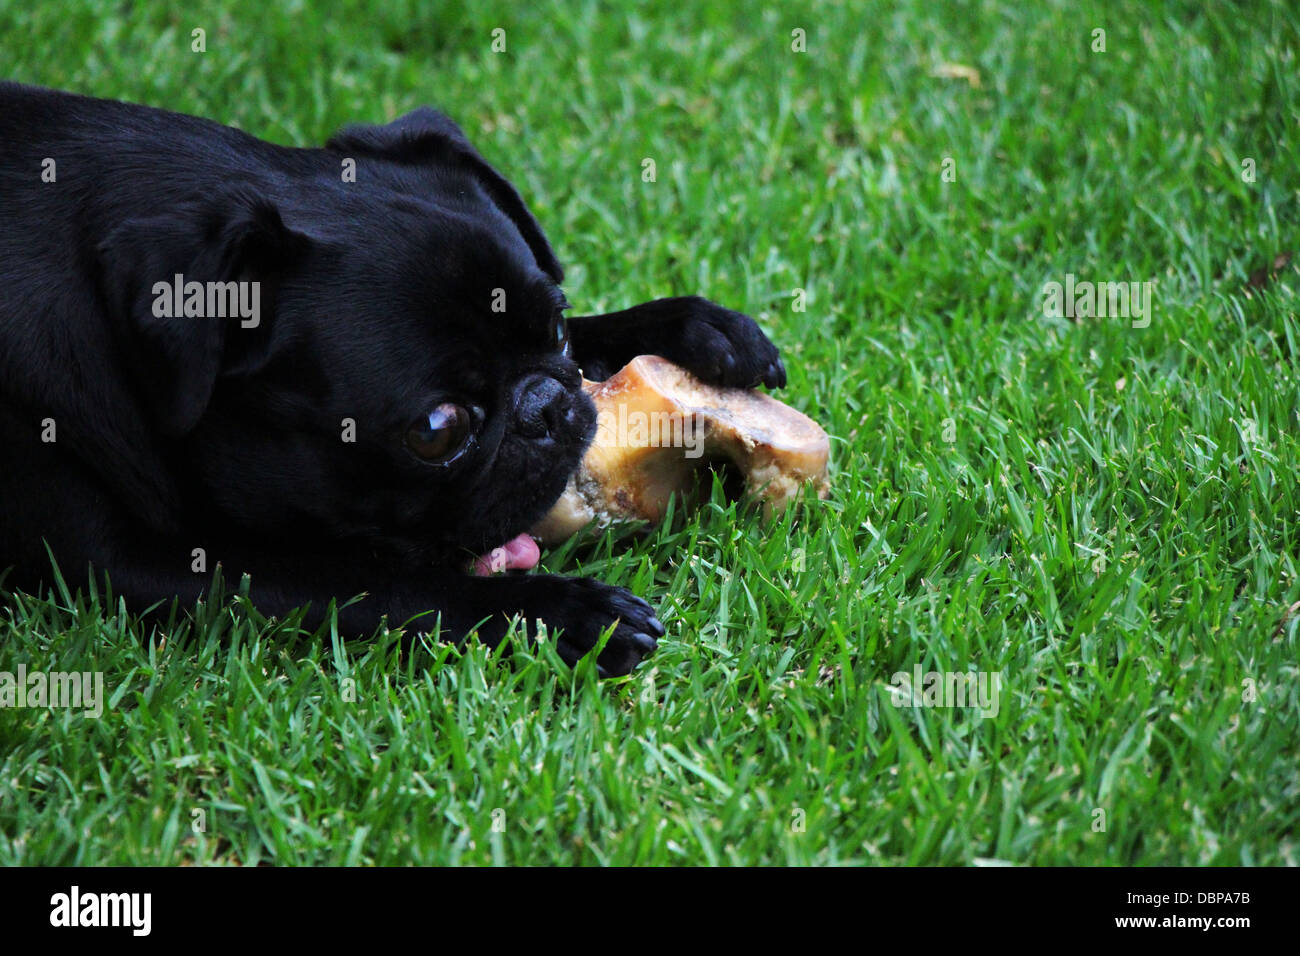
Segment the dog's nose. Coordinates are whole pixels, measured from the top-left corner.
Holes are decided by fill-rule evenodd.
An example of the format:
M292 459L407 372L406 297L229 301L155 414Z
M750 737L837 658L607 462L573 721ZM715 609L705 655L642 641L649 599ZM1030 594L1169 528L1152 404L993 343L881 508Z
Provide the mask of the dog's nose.
M538 438L548 435L556 435L570 418L573 405L569 393L561 383L552 377L535 373L524 377L515 387L514 402L520 433L529 438Z

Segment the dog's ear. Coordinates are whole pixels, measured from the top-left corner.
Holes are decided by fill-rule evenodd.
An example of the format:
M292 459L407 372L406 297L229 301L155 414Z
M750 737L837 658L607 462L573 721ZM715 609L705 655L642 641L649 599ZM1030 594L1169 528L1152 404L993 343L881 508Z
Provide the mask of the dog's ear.
M309 240L286 227L275 204L248 188L226 190L209 199L145 217L129 219L108 234L98 247L101 291L108 304L121 354L163 434L177 437L191 430L206 409L219 373L233 364L248 365L248 344L255 338L265 344L269 333L261 326L268 321L278 276L305 250Z
M444 114L423 106L385 125L357 125L346 127L328 141L327 148L349 155L357 154L378 156L399 163L418 164L434 161L442 161L462 165L472 170L483 184L493 203L515 223L541 268L558 283L563 280L563 269L538 223L513 185L491 166L469 142L460 128Z

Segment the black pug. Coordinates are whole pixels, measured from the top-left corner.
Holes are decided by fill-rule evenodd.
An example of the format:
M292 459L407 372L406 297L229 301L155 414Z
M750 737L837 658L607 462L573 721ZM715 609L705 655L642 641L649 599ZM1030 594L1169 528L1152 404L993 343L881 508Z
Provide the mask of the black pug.
M484 160L449 118L422 108L387 125L346 127L322 149L282 148L213 122L154 109L7 83L0 85L0 565L11 570L5 585L39 591L51 583L51 554L74 587L103 571L133 611L200 599L218 562L228 579L248 572L253 604L270 616L309 605L308 626L321 622L331 599L364 598L338 611L339 626L359 636L421 616L415 626L457 639L475 629L488 644L501 640L512 614L562 631L557 649L571 663L592 649L605 627L619 622L597 662L602 675L627 674L665 631L646 601L594 580L546 575L473 575L472 557L494 549L509 569L534 566L538 548L524 533L555 503L593 434L596 415L579 377L604 378L642 352L663 355L713 384L783 386L786 375L777 351L751 318L695 297L659 299L615 314L566 318L561 265L516 189Z

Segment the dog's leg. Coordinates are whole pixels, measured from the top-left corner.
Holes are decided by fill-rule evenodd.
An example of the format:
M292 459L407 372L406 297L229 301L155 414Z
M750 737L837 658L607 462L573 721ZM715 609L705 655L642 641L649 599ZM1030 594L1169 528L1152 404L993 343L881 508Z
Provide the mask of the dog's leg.
M629 591L588 579L544 575L472 577L451 569L432 568L418 572L356 562L355 556L304 553L300 555L240 553L217 546L199 556L189 544L169 539L136 537L128 545L118 539L110 554L89 555L79 548L65 548L58 561L68 586L84 589L88 582L87 559L112 568L109 582L115 599L120 598L134 614L149 609L152 620L166 618L175 599L183 612L210 593L215 568L220 565L227 590L234 590L245 572L249 574L248 597L261 614L281 618L302 607L305 611L302 626L314 630L326 622L330 600L336 600L339 632L353 639L370 637L386 619L389 628L405 627L409 633L438 633L443 640L461 642L472 630L490 647L504 639L512 616L520 615L522 636L537 637L537 621L544 621L562 658L572 665L593 649L606 628L614 628L597 661L602 676L624 675L655 649L664 629L649 604ZM39 593L44 587L34 580L24 585Z
M574 359L587 379L603 381L639 354L653 354L667 358L710 384L735 387L752 387L761 384L774 388L786 385L786 371L777 349L751 317L722 307L698 296L657 299L622 311L600 315L574 317L568 321Z

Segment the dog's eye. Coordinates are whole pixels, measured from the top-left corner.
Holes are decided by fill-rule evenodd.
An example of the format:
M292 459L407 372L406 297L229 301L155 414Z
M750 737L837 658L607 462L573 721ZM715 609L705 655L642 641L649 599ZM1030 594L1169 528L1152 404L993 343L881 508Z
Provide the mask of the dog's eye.
M459 405L445 403L440 405L425 419L419 420L411 426L406 435L406 444L411 451L423 460L434 463L443 463L454 459L465 447L471 431L471 418L467 410Z
M566 356L570 356L570 349L567 319L561 314L557 313L556 317L552 321L552 334L555 348Z

